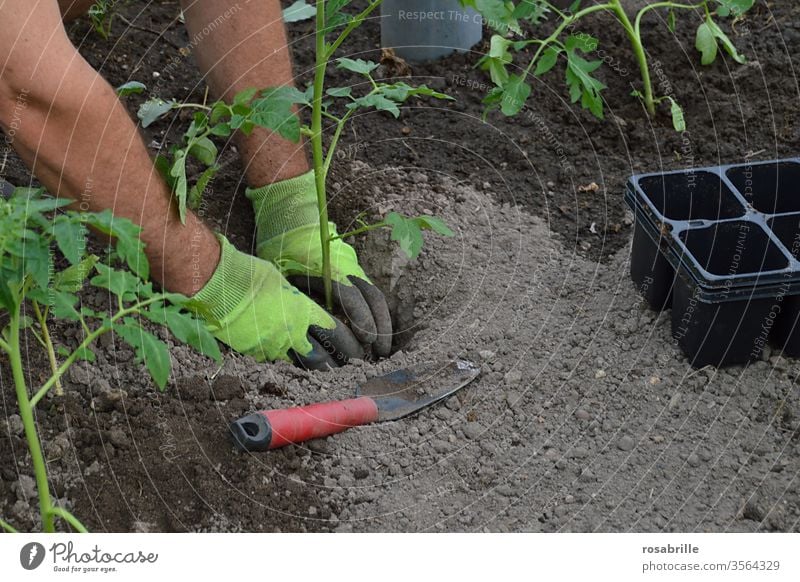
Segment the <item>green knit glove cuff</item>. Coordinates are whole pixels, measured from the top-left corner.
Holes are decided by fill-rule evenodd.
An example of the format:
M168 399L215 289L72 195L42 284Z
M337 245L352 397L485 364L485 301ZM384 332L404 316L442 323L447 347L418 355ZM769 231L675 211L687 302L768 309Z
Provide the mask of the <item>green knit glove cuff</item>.
M223 321L245 302L252 293L252 284L254 277L254 266L255 258L239 251L223 235L217 235L221 248L221 253L218 266L211 278L206 284L193 298L208 305L211 315L218 321Z
M246 195L252 202L255 214L257 227L257 244L260 244L286 232L305 225L319 223L319 214L316 191L315 177L313 170L300 176L255 189L246 189Z

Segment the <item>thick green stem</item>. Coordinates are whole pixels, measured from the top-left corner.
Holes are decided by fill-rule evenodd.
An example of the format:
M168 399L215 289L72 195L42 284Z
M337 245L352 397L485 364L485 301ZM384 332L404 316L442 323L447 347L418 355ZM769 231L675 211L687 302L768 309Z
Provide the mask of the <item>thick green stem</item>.
M18 532L15 528L5 521L1 519L0 520L0 529L2 529L8 533L18 533Z
M325 43L325 1L317 1L316 28L316 56L314 84L314 94L312 106L311 142L320 224L320 240L322 248L324 290L325 294L325 304L329 312L333 307L330 254L330 237L327 204L325 166L325 160L323 148L322 119L324 84L328 58Z
M58 365L54 348L50 337L49 330L47 326L46 317L41 311L38 302L34 301L32 302L34 313L40 326L42 342L47 353L50 366L53 374L57 373ZM63 396L63 388L59 378L55 383L55 389L56 395Z
M19 307L12 315L9 327L8 350L9 363L12 371L20 413L32 461L38 496L43 531L47 533L55 532L52 499L50 493L46 466L39 439L33 414L33 408L29 399L22 364L19 337Z
M652 85L647 57L643 46L639 32L634 26L621 4L619 0L610 0L611 8L625 30L632 45L633 51L639 66L641 79L643 86L644 104L649 116L653 118L656 114L656 109Z

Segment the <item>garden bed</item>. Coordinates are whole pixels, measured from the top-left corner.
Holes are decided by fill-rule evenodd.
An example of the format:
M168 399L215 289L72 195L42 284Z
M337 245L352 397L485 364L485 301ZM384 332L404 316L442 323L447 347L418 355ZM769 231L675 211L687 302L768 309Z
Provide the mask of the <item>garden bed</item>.
M700 71L689 34L649 33L677 97L682 96L690 133L675 134L665 114L651 125L629 93L631 79L604 70L610 117L603 123L564 102L562 85L536 87L531 111L509 121L493 115L488 125L480 122L483 74L473 69L474 57L464 56L413 69L422 81L457 97L453 105L419 103L404 109L400 121L374 113L357 122L343 139L345 158L334 171L330 191L333 216L345 227L360 210L434 213L458 230L455 240L430 237L419 260L409 264L380 233L360 242L367 269L389 294L399 333L396 354L380 364L357 363L329 374L309 374L285 364L263 365L226 352L223 369L182 347L172 349L173 378L165 393L158 393L127 350L110 339L97 348L97 363L76 365L67 378L63 400L52 396L39 406L39 423L56 494L94 531L436 531L440 530L543 531L797 531L800 526L800 395L796 383L800 365L767 351L750 367L692 369L671 336L669 316L650 311L629 278L630 217L623 203L624 182L631 173L741 161L745 155L765 159L795 156L800 137L797 87L786 79L791 59L769 31L797 44L800 8L784 3L757 10L746 23L752 34L735 40L754 63L728 70L723 62ZM356 382L403 365L438 357L466 357L483 365L482 376L448 403L401 422L358 429L299 447L253 455L235 452L226 434L227 422L249 411L351 396ZM119 23L111 41L100 41L78 22L70 34L114 85L135 78L179 99L204 92L194 69L168 65L187 40L180 25L169 28L165 41ZM36 528L27 460L6 363L0 365L5 424L0 447L0 515L24 530ZM243 249L253 245L253 223L235 163L215 183L203 215ZM131 2L122 12L141 27L162 30L177 14L176 4L158 4L137 15L145 3ZM376 57L378 28L370 24L357 32L350 50L358 57ZM311 61L309 24L293 24L298 71L306 71ZM19 184L30 178L13 159L4 173ZM622 40L597 34L613 59ZM27 372L35 376L44 364L32 350ZM155 125L146 131L148 143L168 140ZM55 337L67 343L77 330L59 325ZM88 303L102 303L101 296L85 296Z

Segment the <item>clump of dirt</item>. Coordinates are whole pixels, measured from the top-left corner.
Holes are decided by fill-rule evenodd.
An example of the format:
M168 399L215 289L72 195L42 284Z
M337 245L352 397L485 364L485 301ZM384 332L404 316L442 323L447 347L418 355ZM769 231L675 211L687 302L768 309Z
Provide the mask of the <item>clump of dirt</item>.
M378 365L359 362L327 374L307 373L285 364L262 365L229 353L221 370L181 345L172 349L174 376L165 394L155 392L128 350L111 341L99 346L95 365L78 365L66 379L66 398L48 397L38 416L57 495L96 531L798 531L800 496L793 484L800 469L798 366L774 353L746 368L692 370L671 338L668 317L647 310L628 277L627 248L601 268L565 248L542 220L468 185L434 174L353 163L337 175L339 201L371 212L388 210L441 215L457 233L453 240L429 235L419 260L408 263L382 233L362 242L361 252L377 281L392 292L407 339L402 349ZM227 422L247 412L352 396L356 383L400 367L437 358L466 358L482 365L482 375L456 396L410 419L351 430L339 435L268 453L236 453L227 433ZM19 426L12 417L12 396L7 368L0 366L7 427L0 452L0 513L24 529L36 526L28 510L30 470Z

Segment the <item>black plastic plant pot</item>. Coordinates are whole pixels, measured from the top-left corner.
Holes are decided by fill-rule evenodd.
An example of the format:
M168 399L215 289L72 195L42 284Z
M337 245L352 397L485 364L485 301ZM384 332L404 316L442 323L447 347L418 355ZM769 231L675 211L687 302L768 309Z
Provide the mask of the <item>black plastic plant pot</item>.
M664 250L659 247L665 241L661 233L651 233L643 221L639 218L634 225L634 239L630 267L631 277L640 293L646 300L652 309L660 311L670 306L672 289L676 271L664 255Z
M633 176L628 182L624 198L636 216L631 262L631 276L640 292L654 309L672 308L673 335L694 366L740 364L760 357L768 341L791 356L800 356L800 205L800 158L747 164L703 168Z
M774 320L770 315L779 303L776 298L715 302L702 299L698 286L681 275L674 284L672 308L672 333L693 367L740 364L759 359L771 333Z

